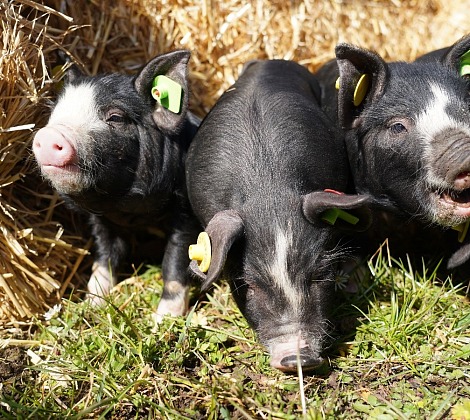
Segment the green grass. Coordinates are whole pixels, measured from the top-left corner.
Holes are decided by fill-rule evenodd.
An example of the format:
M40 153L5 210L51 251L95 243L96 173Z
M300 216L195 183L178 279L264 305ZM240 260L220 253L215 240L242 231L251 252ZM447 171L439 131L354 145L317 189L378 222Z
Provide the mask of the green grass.
M39 319L23 354L26 367L4 379L0 389L0 417L5 419L90 418L137 419L315 419L330 418L419 419L470 419L470 305L466 289L438 279L435 272L398 263L392 264L381 255L368 262L366 273L356 277L359 292L352 294L340 292L342 303L337 308L333 318L341 331L330 351L329 367L309 376L286 375L270 368L269 358L233 302L225 283L193 304L191 313L185 318L167 319L157 328L152 321L152 313L158 302L162 287L159 269L152 267L132 280L121 285L119 292L111 295L109 305L96 309L67 300L49 322Z

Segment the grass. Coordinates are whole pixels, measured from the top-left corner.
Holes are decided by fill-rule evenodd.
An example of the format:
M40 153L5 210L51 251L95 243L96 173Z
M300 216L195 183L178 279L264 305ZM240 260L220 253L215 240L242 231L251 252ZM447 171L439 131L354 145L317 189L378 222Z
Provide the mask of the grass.
M50 320L38 320L34 332L30 333L17 355L19 370L4 376L0 391L0 417L5 419L88 418L135 419L272 419L372 418L377 419L470 419L470 305L465 288L438 279L437 272L390 261L380 254L368 261L366 273L356 277L358 293L339 292L342 302L336 309L333 319L338 326L338 337L330 350L329 366L313 375L286 375L270 368L269 358L233 302L228 287L223 284L193 304L192 310L186 318L167 319L157 328L152 321L152 313L158 302L162 286L159 268L153 267L121 285L106 307L93 309L82 303L64 300L62 307L49 314Z

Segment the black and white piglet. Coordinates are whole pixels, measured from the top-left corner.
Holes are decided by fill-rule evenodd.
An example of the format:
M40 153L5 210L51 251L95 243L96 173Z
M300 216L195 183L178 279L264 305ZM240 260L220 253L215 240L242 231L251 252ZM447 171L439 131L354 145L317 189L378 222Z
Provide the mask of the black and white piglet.
M188 193L194 212L204 226L212 246L212 258L207 274L203 274L194 260L190 266L203 280L202 290L208 288L224 272L231 284L233 295L242 312L270 352L272 366L284 371L296 371L298 353L302 369L312 369L322 362L322 352L329 336L328 305L334 291L335 266L344 257L337 230L320 219L325 210L334 207L341 209L356 209L364 207L368 197L334 194L323 189L345 190L348 180L348 168L343 142L334 126L319 108L319 87L313 75L300 65L290 61L275 60L250 62L236 83L225 92L204 120L190 148L186 166ZM369 221L365 215L357 225L353 229L363 228Z
M129 251L131 234L144 231L166 236L167 242L162 265L164 284L163 296L157 311L158 318L167 313L174 315L183 314L187 308L187 292L189 279L187 271L187 249L199 229L188 203L184 175L184 162L190 142L196 132L199 120L187 111L188 101L187 69L190 53L183 49L158 56L152 60L135 76L112 74L86 77L74 66L67 73L66 84L53 110L47 125L36 133L33 142L33 151L42 174L62 196L71 207L89 213L96 249L96 256L88 286L88 298L99 303L116 282L116 273ZM177 96L171 98L173 110L167 109L168 101L157 101L151 93L156 76L163 76L178 89L162 94Z
M345 131L345 140L355 186L359 193L372 195L381 208L395 212L401 212L406 218L418 221L424 226L456 227L470 220L470 88L468 77L462 77L459 72L463 55L470 50L470 36L467 36L445 51L424 60L410 63L400 62L386 63L377 53L347 44L339 44L336 48L336 61L328 63L316 73L322 84L322 102L324 110L333 118L337 118L339 125ZM449 261L449 268L463 263L470 256L465 245ZM339 75L339 91L335 90L335 81Z

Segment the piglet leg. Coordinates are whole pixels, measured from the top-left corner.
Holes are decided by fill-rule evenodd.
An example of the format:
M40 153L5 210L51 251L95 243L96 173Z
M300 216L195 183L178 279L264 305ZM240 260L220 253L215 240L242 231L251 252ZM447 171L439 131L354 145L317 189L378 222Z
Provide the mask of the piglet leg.
M105 303L104 297L109 294L110 290L113 288L116 283L116 280L108 265L103 265L99 262L95 261L92 268L92 273L87 286L88 292L86 296L86 300L93 306L101 305Z
M177 230L169 237L162 264L162 272L164 283L162 296L156 312L153 316L154 321L157 326L160 323L165 315L176 316L185 315L188 310L189 296L190 278L188 268L189 263L188 252L189 245L194 242L197 235L197 229L186 231Z
M104 297L108 295L117 282L116 273L119 266L128 251L126 242L114 232L106 220L101 217L93 214L90 218L90 222L92 226L92 233L94 237L97 257L92 267L92 273L88 282L86 300L93 305L100 305L105 303Z

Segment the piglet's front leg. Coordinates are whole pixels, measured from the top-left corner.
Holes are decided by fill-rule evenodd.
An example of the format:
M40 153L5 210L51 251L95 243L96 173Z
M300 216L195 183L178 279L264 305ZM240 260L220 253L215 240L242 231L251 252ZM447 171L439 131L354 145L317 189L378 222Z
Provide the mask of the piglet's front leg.
M126 255L128 247L125 241L115 233L110 225L101 217L94 215L90 219L92 227L92 232L95 239L96 255L96 259L92 267L92 273L88 282L86 300L92 305L101 305L105 303L104 297L108 295L117 282L116 274L119 266L122 260Z
M188 310L189 296L190 278L188 270L189 261L188 256L188 248L196 236L197 228L193 232L183 231L176 231L169 237L162 264L162 272L164 283L162 296L156 312L153 316L154 321L157 326L160 323L165 315L176 316L185 315Z
M104 297L108 295L111 290L115 285L117 281L109 265L103 265L98 261L94 261L92 268L92 273L88 282L86 300L88 302L93 306L101 305L105 303Z

